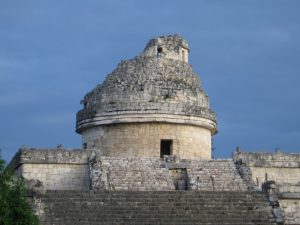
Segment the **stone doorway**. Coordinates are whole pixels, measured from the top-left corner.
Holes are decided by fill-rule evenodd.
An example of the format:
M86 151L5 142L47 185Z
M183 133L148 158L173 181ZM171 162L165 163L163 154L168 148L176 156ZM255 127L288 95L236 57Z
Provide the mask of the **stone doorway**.
M178 168L174 169L170 169L169 172L173 180L173 184L174 184L176 190L188 190L188 177L186 168Z

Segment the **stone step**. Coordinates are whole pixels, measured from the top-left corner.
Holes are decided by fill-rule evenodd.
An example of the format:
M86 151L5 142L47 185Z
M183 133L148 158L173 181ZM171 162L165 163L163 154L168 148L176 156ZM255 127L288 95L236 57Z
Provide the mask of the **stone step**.
M137 224L142 225L147 224L186 225L190 224L215 225L227 224L234 225L271 225L275 224L270 205L266 200L265 196L258 192L221 192L177 191L160 191L156 192L152 191L148 192L121 191L111 192L104 191L92 192L68 191L48 191L43 200L45 203L45 216L42 224L45 225L97 225L107 225L111 224L118 225L122 224L126 225Z
M102 157L95 161L96 162L95 166L96 170L93 174L92 183L92 187L96 189L107 190L138 190L142 191L161 190L173 190L178 189L177 182L179 177L184 178L187 189L192 190L216 190L220 191L227 190L247 190L247 186L241 178L232 160L210 160L202 161L198 160L190 161L182 161L174 163L166 163L160 159L148 158L124 158Z
M119 197L119 196L123 197L142 198L146 198L148 197L152 199L155 198L167 197L172 199L175 195L177 199L181 197L185 199L188 198L195 198L199 199L203 198L205 199L208 197L217 197L221 199L230 197L231 199L244 197L247 199L259 198L268 199L261 192L257 192L235 191L217 192L209 191L152 191L147 191L143 192L139 191L110 191L112 192L104 191L52 191L48 190L46 197L59 198L62 196L67 196L71 198L77 198L81 199L81 197L88 197L93 196L93 198L114 197Z

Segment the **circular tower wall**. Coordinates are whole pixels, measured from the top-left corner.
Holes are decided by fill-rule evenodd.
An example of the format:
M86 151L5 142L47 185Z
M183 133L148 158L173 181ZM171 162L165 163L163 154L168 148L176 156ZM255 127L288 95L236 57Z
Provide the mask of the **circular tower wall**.
M162 157L164 155L175 155L187 159L209 159L211 155L211 136L216 133L216 121L215 114L210 109L208 99L201 86L199 77L188 63L188 54L189 50L187 42L178 35L160 37L150 40L142 54L130 60L122 61L112 73L108 75L103 83L97 86L85 96L82 102L84 108L77 113L76 131L82 135L84 148L97 150L99 154L110 156Z

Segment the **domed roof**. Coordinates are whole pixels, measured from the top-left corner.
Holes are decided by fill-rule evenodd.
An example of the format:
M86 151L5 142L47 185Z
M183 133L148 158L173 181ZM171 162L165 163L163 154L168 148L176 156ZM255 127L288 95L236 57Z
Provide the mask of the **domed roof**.
M151 39L142 53L133 59L122 61L112 73L108 75L103 83L96 86L91 92L87 93L82 101L84 108L77 113L77 118L76 131L80 133L87 128L99 125L108 124L139 122L164 122L189 123L194 125L203 125L203 121L199 124L199 119L203 118L213 132L213 134L216 130L216 122L215 113L210 110L208 98L201 86L199 77L188 63L188 54L189 50L187 42L178 35L171 35Z

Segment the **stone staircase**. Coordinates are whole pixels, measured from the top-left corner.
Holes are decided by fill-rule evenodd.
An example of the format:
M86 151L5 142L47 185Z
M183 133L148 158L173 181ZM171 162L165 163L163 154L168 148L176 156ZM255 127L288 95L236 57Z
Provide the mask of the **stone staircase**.
M143 225L157 225L161 224L168 225L241 225L276 225L269 203L263 194L259 192L228 191L226 192L200 191L115 191L109 192L105 191L91 192L69 191L48 191L42 200L44 203L44 218L42 222L43 225L131 225L136 224Z
M112 190L121 191L119 190L145 191L174 190L175 188L172 182L172 178L170 177L168 169L160 167L161 163L160 159L154 158L146 158L130 157L126 158L108 157L101 157L101 161L98 161L100 170L101 177L98 174L100 182L104 184L102 190Z
M123 190L142 191L163 191L174 190L177 185L178 180L184 180L185 189L191 190L212 191L247 191L247 185L243 180L237 170L233 160L183 160L176 162L166 162L160 159L154 158L146 158L130 157L126 158L108 157L102 157L99 159L95 160L91 170L93 175L92 182L92 186L99 190L114 190L119 191Z
M198 161L191 161L190 168L191 168L188 174L190 189L194 190L213 191L215 190L220 191L247 191L247 185L242 179L240 175L237 170L233 160L220 160Z

